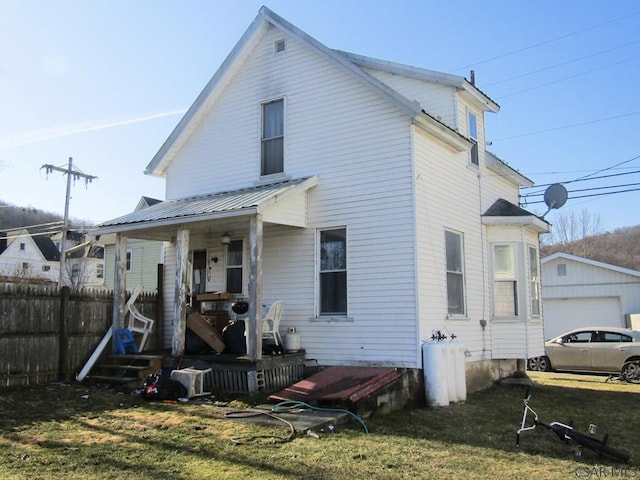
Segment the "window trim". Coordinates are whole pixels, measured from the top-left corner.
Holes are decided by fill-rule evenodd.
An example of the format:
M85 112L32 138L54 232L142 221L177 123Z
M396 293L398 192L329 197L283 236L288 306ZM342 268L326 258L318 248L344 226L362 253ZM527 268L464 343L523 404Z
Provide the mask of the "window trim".
M470 153L470 163L476 166L480 165L479 164L479 147L477 119L477 115L473 112L471 110L467 110L467 125L468 135L473 144ZM473 117L473 133L472 130L472 124L471 120Z
M465 245L464 247L464 233L462 232L450 229L445 229L444 239L445 247L444 249L445 253L444 265L445 269L445 281L447 296L447 304L446 308L447 312L447 317L451 317L462 318L467 316L467 301L466 278ZM449 291L449 274L453 274L460 275L461 281L461 302L462 312L453 312L450 310ZM460 271L450 270L447 259L448 255L447 246L447 234L454 235L458 238L458 246L460 254Z
M496 319L517 319L522 318L520 304L520 292L521 284L519 262L519 257L517 244L506 242L498 242L491 245L491 249L492 261L491 265L492 269L492 279L491 277L492 287L493 313ZM513 292L513 313L506 314L502 313L498 313L497 291L496 287L498 283L508 283L512 284ZM497 260L496 249L499 247L509 247L512 254L513 271L511 275L502 274L498 278L496 266L496 258Z
M541 317L541 283L540 272L539 249L533 245L528 245L529 273L529 295L531 314L532 317ZM532 260L532 253L536 255Z
M228 291L234 295L243 297L247 295L246 287L247 283L247 273L245 253L246 247L245 237L240 237L238 238L232 238L230 243L225 246L225 264L224 268L225 282L225 291ZM240 292L232 292L229 288L229 283L228 272L230 268L236 269L240 268L241 272L241 287ZM241 249L240 253L241 257L241 264L234 264L230 266L229 259L229 246L235 242L241 242Z
M285 175L286 152L286 118L287 108L286 101L284 96L280 96L260 102L259 111L260 119L259 132L260 144L259 148L260 152L260 161L259 170L261 179L266 178L272 178L275 176L281 176ZM264 136L265 126L265 106L277 102L282 102L282 131L281 135L273 136L268 138ZM264 146L266 141L274 140L279 138L282 138L282 165L281 170L277 172L265 173L265 163Z
M349 288L348 284L349 270L349 266L348 229L345 225L332 227L320 228L316 230L316 297L316 318L324 319L344 319L349 318ZM345 308L344 312L322 312L322 282L321 277L323 273L338 273L343 271L345 275L344 296L344 300ZM322 271L322 260L321 256L322 244L322 232L344 231L345 265L344 269L337 269Z

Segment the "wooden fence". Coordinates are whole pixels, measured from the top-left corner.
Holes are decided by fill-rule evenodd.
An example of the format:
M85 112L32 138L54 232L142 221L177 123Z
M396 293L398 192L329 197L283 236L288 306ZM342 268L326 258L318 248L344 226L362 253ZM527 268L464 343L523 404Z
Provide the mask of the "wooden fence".
M65 381L74 380L112 323L113 292L103 290L58 288L38 285L0 284L0 386L39 384L60 380ZM158 294L140 294L136 302L137 307L147 317L158 318ZM155 348L158 336L153 333L148 347Z

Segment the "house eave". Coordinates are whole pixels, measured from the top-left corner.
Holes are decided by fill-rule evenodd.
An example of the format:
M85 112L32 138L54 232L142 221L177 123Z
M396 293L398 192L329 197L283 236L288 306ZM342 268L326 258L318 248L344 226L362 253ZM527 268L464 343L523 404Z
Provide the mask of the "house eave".
M469 151L472 146L472 142L453 130L424 113L423 114L413 117L413 123L421 128L426 132L434 136L458 152Z
M483 216L482 221L483 225L491 226L512 227L524 227L539 233L548 233L550 230L550 225L545 221L533 215L527 215L525 216Z

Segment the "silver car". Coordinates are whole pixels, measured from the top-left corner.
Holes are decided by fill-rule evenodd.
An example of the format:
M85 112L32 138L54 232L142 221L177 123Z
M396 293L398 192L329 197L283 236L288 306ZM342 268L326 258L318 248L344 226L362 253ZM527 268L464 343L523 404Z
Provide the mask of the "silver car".
M620 373L623 377L636 372L640 359L640 332L625 328L609 327L587 327L570 331L545 342L545 356L528 359L528 369L535 371L543 371L556 370L607 373Z

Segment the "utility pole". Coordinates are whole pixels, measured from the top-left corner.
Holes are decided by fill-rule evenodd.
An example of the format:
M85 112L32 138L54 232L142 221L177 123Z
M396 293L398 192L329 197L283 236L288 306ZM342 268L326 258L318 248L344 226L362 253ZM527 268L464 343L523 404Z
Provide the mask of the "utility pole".
M67 175L65 205L61 244L59 280L58 284L59 288L64 286L64 273L66 258L66 249L69 214L69 207L71 187L71 178L75 181L83 178L86 185L99 177L86 174L73 166L73 160L70 156L67 167L60 167L49 164L44 164L41 168L46 170L47 175L54 171L60 172Z

